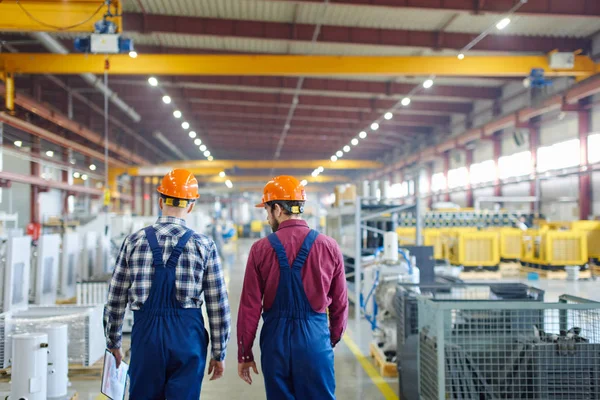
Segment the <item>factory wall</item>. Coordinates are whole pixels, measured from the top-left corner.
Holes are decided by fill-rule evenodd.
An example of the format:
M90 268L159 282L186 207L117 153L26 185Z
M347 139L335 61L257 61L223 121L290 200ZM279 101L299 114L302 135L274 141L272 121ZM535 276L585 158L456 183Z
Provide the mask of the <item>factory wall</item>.
M573 220L579 218L579 177L575 175L561 177L554 177L550 179L542 179L540 183L541 206L540 211L552 220ZM562 114L557 112L546 116L542 119L539 131L539 143L541 147L545 147L579 138L579 127L577 114L568 112ZM530 151L529 135L526 129L523 136L523 143L517 145L512 131L508 131L503 135L501 143L501 157ZM503 93L503 98L514 98L514 105L509 101L504 107L504 112L512 112L525 106L528 99L522 95L522 86L519 82L504 86ZM531 185L529 181L518 181L502 185L501 194L505 196L517 197L530 195ZM477 143L473 153L473 163L476 164L493 159L493 142L489 140L482 140ZM592 173L591 181L592 187L592 214L600 216L600 171ZM449 165L450 170L465 166L466 159L463 151L450 152ZM600 106L592 108L591 116L590 134L600 133ZM467 190L450 193L449 200L463 207L467 206ZM495 195L493 187L479 188L475 185L473 192L473 198ZM515 210L531 210L531 203L504 203L505 208ZM431 165L432 174L438 174L443 172L443 157L439 156ZM431 202L444 201L444 195L439 192L434 192ZM475 113L485 109L485 104L481 102L476 102ZM558 86L565 86L567 81L561 81ZM600 96L592 101L600 101Z

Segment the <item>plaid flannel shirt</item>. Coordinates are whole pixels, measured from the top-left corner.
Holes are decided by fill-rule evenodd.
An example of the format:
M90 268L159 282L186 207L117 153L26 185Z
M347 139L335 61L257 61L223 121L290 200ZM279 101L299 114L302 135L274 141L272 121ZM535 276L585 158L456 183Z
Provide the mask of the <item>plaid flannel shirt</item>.
M184 308L201 308L203 293L206 304L210 328L212 351L212 358L218 361L224 360L230 335L230 311L224 278L215 243L210 237L194 233L188 242L176 268L176 291L177 299ZM121 347L123 321L126 307L129 303L131 310L139 310L149 296L153 275L152 254L144 229L128 236L122 245L108 290L108 299L104 311L104 325L108 349ZM184 220L171 217L160 217L153 226L159 243L163 250L164 261L166 262L177 242L186 230Z

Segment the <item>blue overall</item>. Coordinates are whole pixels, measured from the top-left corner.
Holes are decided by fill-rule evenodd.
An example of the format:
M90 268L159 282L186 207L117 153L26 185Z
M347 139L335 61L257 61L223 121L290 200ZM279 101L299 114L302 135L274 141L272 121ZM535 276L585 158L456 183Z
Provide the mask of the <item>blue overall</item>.
M176 297L176 267L181 254L194 231L187 230L173 250L166 264L163 261L163 252L157 241L155 230L151 227L146 227L145 233L153 255L154 276L148 299L139 311L134 311L134 322L132 333L130 376L130 400L148 400L181 399L198 400L207 357L208 334L204 326L201 308L182 308Z
M321 400L335 399L334 357L331 342L327 314L315 312L312 308L305 293L301 276L301 271L318 233L312 229L305 239L296 258L290 268L284 247L274 233L267 237L277 256L280 268L280 277L275 300L272 308L262 314L264 322L260 337L261 361L268 400L306 400L310 399Z

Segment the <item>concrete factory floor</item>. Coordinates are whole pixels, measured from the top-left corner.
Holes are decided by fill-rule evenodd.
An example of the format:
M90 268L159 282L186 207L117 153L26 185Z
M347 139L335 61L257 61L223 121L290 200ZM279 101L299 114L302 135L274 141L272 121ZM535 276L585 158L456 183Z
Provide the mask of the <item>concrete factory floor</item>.
M397 379L382 379L368 357L370 336L369 327L364 321L356 322L353 318L353 312L351 308L348 332L345 339L337 347L335 353L335 365L337 380L337 398L345 400L354 399L358 400L365 399L373 400L388 399L398 399L398 386ZM226 247L224 265L232 312L232 339L228 352L225 377L217 382L205 381L202 391L202 399L250 400L265 398L262 376L256 378L254 383L250 388L237 377L237 351L235 334L237 311L246 261L252 240L240 240ZM540 280L536 281L521 280L521 282L546 290L546 301L557 301L559 294L567 293L600 301L600 294L597 283L590 281L573 282ZM92 400L106 398L99 394L100 381L73 381L71 389L79 392L79 399ZM0 394L10 391L8 384L0 384ZM258 346L255 346L255 356L260 359Z

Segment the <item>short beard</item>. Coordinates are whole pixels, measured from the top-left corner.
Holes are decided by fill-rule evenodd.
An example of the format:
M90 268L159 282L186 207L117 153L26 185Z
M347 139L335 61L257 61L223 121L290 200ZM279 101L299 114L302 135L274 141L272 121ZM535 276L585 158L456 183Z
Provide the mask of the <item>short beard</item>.
M280 224L277 220L273 220L275 221L271 224L270 225L272 229L272 232L275 233L279 228Z

